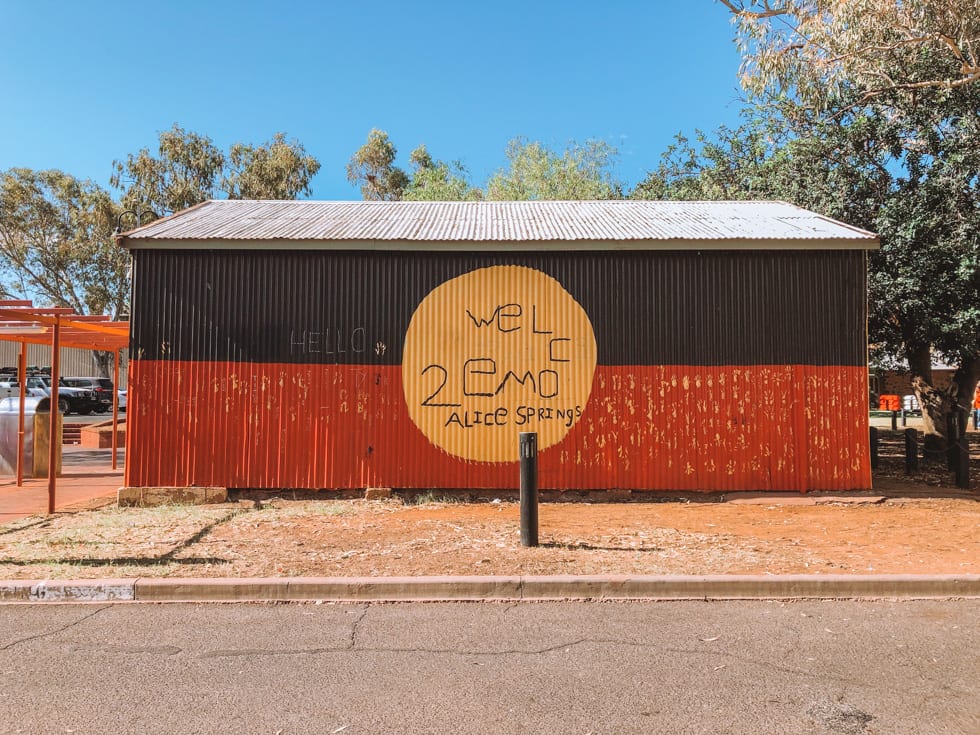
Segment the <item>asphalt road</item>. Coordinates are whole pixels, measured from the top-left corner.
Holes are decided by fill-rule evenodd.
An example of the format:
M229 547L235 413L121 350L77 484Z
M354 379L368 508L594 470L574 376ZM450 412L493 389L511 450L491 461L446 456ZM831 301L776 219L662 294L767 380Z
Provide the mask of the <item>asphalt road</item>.
M418 733L727 733L832 734L980 733L980 600L952 602L550 603L485 604L99 605L0 606L0 732L7 733Z

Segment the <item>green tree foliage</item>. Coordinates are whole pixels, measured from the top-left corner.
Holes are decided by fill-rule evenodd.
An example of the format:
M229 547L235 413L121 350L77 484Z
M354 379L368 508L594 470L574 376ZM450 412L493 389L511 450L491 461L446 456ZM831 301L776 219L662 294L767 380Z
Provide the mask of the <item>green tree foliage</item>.
M112 186L123 190L122 201L124 207L142 212L148 209L159 216L173 213L207 200L221 197L236 198L293 199L310 192L310 182L320 167L318 160L309 155L297 140L288 141L284 133L277 133L271 141L259 146L241 143L235 143L227 154L217 147L209 137L175 126L160 134L156 155L145 148L121 161L113 162Z
M311 181L321 167L319 161L307 153L301 143L295 140L288 142L284 133L276 133L271 141L259 146L237 143L232 146L227 157L227 166L221 181L221 188L229 199L289 200L311 193Z
M354 153L347 166L347 178L351 184L359 186L364 200L387 201L400 200L409 184L409 178L404 170L394 165L398 151L385 131L372 129L365 144Z
M0 173L0 247L5 291L10 295L74 309L79 313L108 314L116 318L126 311L128 288L128 255L112 243L111 234L118 209L106 191L89 181L80 181L58 170L38 171L21 168L14 168Z
M907 361L926 424L928 445L937 446L946 438L947 417L958 412L962 425L980 374L980 261L977 238L980 208L980 137L978 127L980 104L980 13L974 0L720 0L732 12L743 57L744 87L777 110L798 141L791 144L794 160L812 163L812 171L797 167L808 185L800 200L821 211L880 232L882 248L870 257L871 342ZM956 368L950 389L939 389L932 381L931 363L937 354Z
M884 354L899 357L908 364L924 415L929 445L937 448L945 437L947 416L958 410L962 421L980 376L980 120L974 111L980 108L980 85L922 91L929 103L901 108L896 99L901 90L866 101L860 89L834 102L835 115L807 115L788 102L754 109L739 129L721 128L714 137L698 132L694 143L681 136L631 195L638 198L679 199L782 199L879 233L882 246L869 257L870 339ZM956 367L953 385L947 390L935 387L930 366L935 356Z
M573 143L562 152L556 152L539 143L517 138L509 143L506 151L507 165L491 177L486 186L487 200L593 200L622 198L622 186L613 173L613 166L618 153L615 148L601 141L591 140L581 145Z
M369 200L461 201L486 199L491 200L586 200L622 198L622 187L613 172L617 150L602 141L588 141L581 145L573 143L563 151L556 152L539 143L519 138L510 141L506 151L507 165L491 176L483 189L471 184L465 166L459 161L448 162L434 159L423 143L410 154L411 174L395 165L397 150L384 131L373 129L365 144L354 153L347 167L348 180L361 188L362 197Z
M664 153L657 167L649 172L630 194L631 199L680 200L740 200L777 198L782 195L783 174L788 160L783 147L786 143L787 136L784 130L767 118L746 115L744 123L735 130L722 125L712 137L698 130L693 141L680 134Z
M142 211L148 209L161 216L178 211L215 197L224 170L226 159L224 153L206 136L187 131L175 124L171 129L160 133L158 149L155 156L145 147L135 154L129 154L125 161L113 161L112 187L123 189L122 202L125 207Z
M882 239L882 251L872 254L870 286L874 338L907 360L920 401L930 414L935 434L944 435L946 415L958 410L962 427L980 375L980 115L980 84L934 92L929 103L917 106L901 117L882 115L885 141L892 140L892 151L901 151L901 168L875 222ZM931 365L934 352L956 368L950 389L941 391L932 382Z
M468 172L460 161L447 162L433 159L423 143L410 154L410 163L413 169L410 182L403 192L403 199L413 201L473 201L482 199L482 191L469 183Z
M894 183L887 146L871 147L873 137L865 115L852 115L851 119L816 126L803 136L792 135L783 116L773 106L745 109L742 124L734 129L722 125L712 136L696 130L694 142L680 134L662 156L658 166L647 174L630 195L634 199L715 200L784 200L867 229L875 229L877 215Z

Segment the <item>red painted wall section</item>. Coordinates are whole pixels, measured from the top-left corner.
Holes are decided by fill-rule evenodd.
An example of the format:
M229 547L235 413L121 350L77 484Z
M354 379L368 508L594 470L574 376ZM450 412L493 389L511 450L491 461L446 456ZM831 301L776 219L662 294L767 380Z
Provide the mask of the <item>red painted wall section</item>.
M126 478L128 486L209 486L277 488L355 488L371 486L427 488L515 488L518 484L518 463L490 463L461 460L434 446L412 422L405 403L400 366L348 366L132 360L130 367ZM596 368L591 395L580 419L560 443L540 452L539 481L542 489L632 489L704 491L749 490L855 490L872 486L867 436L867 368L831 366L600 366ZM515 432L534 430L534 419L513 428ZM474 425L472 432L496 430Z

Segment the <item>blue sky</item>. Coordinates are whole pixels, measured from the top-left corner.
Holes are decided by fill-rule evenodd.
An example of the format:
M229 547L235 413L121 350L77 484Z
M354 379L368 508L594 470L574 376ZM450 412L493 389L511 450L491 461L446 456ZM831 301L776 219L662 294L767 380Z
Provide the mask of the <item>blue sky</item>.
M317 199L355 199L360 193L346 182L344 165L374 126L388 131L405 166L410 150L423 141L435 158L462 160L478 184L503 164L506 142L519 135L562 149L570 140L602 139L620 149L618 173L630 186L642 178L677 132L735 123L741 105L737 80L738 62L726 9L712 0L667 3L659 0L436 2L247 2L66 2L0 0L0 72L5 110L0 115L0 167L58 168L107 186L113 160L155 144L157 134L174 123L211 137L223 149L237 141L261 143L280 130L300 140L323 164L312 188Z

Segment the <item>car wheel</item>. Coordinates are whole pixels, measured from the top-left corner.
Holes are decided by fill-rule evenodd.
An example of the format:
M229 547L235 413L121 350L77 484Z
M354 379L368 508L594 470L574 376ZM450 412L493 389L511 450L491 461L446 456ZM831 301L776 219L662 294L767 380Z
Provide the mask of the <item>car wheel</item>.
M58 409L61 414L68 415L70 412L70 407L68 401L63 399L59 399L58 404Z

